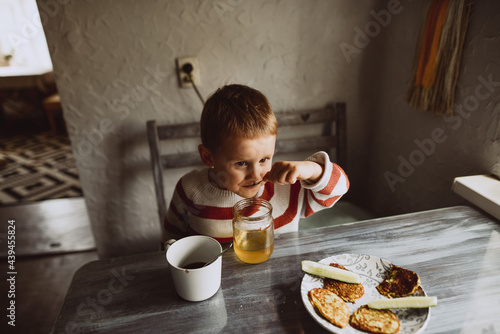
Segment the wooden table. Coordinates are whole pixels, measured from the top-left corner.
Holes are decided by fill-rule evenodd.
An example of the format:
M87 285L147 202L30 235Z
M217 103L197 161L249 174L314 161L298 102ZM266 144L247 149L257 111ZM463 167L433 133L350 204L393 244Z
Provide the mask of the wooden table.
M42 109L42 100L47 91L51 91L55 90L55 83L52 69L43 67L25 66L10 66L6 67L0 67L0 128L5 118L2 105L4 101L11 99L22 99L24 103L29 103L32 109L37 108Z
M97 247L92 233L85 203L83 197L69 198L52 199L12 205L0 206L0 216L16 220L16 244L15 253L17 257L24 256L56 254L93 250ZM9 248L5 247L0 252L0 256L7 257ZM7 234L0 235L0 242L7 244Z
M300 295L300 285L304 276L300 264L303 259L320 260L336 254L348 253L367 254L382 258L417 272L427 295L438 296L439 304L433 308L425 333L500 333L500 223L495 219L469 207L460 206L371 220L350 224L283 234L276 238L274 253L267 262L256 265L248 265L238 261L232 250L223 255L223 276L221 289L211 299L197 303L183 301L175 293L163 253L158 252L94 261L82 267L75 275L54 328L53 333L207 333L212 332L235 333L309 333L326 332L306 311Z
M8 67L0 67L0 90L7 89L27 89L36 88L43 90L47 84L53 84L54 80L53 73L51 68L28 66L25 67L21 66L10 66Z

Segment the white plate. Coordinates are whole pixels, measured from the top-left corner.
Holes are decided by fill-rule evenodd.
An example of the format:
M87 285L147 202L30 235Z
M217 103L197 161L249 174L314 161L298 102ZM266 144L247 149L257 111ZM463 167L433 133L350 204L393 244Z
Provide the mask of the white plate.
M376 288L384 279L391 268L392 263L374 256L354 254L339 254L324 259L318 262L325 264L336 263L359 275L365 291L364 296L359 299L354 303L347 303L350 315L362 305L366 305L371 300L387 298L379 294ZM317 313L310 302L308 296L308 292L314 288L323 288L323 278L307 274L305 274L301 286L301 295L304 305L311 316L324 328L333 333L343 334L348 333L365 333L354 328L349 325L345 328L340 328L332 324ZM421 309L398 309L392 310L397 316L401 324L398 334L404 334L409 333L413 334L420 333L424 330L430 318L430 308L423 308ZM425 296L424 290L420 286L413 296Z

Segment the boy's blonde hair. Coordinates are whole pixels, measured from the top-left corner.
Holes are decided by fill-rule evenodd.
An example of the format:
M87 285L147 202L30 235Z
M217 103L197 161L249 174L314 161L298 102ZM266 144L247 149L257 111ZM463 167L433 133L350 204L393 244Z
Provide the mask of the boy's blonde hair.
M202 144L213 153L217 151L226 140L236 137L249 138L255 138L263 136L276 135L278 129L277 120L267 99L261 92L247 86L232 84L219 88L206 102L203 109L200 123Z

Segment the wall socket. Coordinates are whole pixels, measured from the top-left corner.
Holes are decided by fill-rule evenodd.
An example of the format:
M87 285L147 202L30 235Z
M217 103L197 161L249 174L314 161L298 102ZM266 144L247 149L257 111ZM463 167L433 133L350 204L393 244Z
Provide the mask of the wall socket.
M193 86L189 80L187 74L181 69L184 65L189 63L194 67L191 73L191 77L195 85L199 86L201 82L200 77L200 73L198 61L196 57L181 57L176 59L179 84L180 88L193 88Z

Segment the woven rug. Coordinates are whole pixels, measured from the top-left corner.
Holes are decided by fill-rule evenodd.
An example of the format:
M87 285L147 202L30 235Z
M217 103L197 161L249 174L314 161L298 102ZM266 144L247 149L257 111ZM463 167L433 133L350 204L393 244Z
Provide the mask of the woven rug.
M79 197L83 196L77 171L69 140L66 135L51 135L47 133L17 136L5 138L0 138L0 205L4 205L60 198Z

